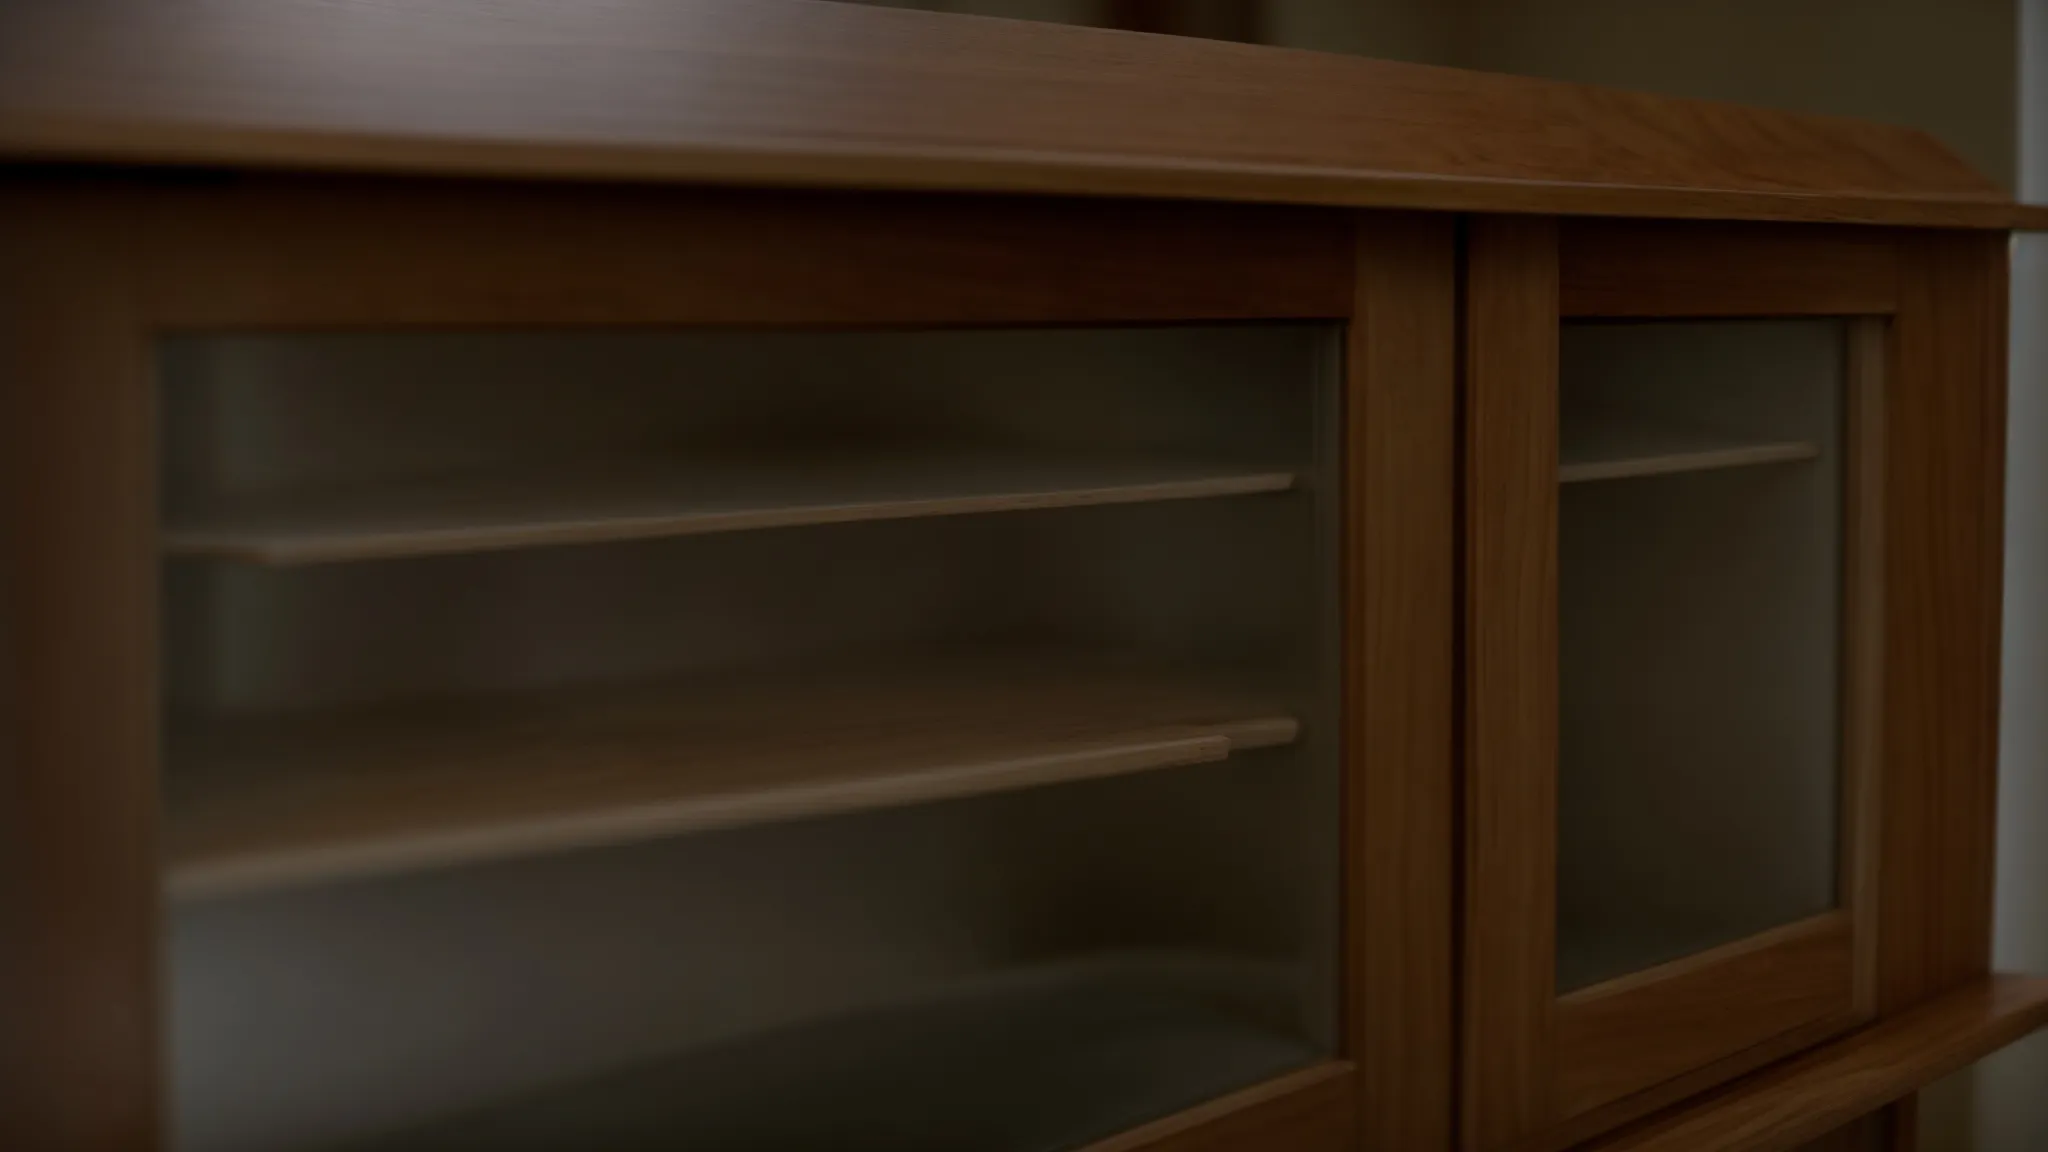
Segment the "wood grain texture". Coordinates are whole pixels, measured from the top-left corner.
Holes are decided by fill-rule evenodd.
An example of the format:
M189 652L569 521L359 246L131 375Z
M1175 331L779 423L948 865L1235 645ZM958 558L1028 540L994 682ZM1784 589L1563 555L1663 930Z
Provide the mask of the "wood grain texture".
M1287 714L1218 687L1132 669L1072 662L975 659L828 673L692 676L668 682L369 707L328 714L235 717L172 733L165 857L168 892L178 897L208 897L902 805L1220 760L1235 750L1291 743L1299 727Z
M1345 675L1347 1054L1360 1065L1358 1101L1361 1142L1368 1149L1449 1148L1452 1140L1456 870L1454 711L1456 635L1457 225L1450 217L1372 214L1359 218L1356 308L1348 330L1345 417Z
M1556 807L1558 735L1557 485L1558 337L1555 222L1539 218L1479 217L1469 223L1466 267L1464 561L1466 569L1464 654L1465 882L1460 1136L1468 1152L1493 1149L1541 1128L1551 1119L1554 1059Z
M501 185L456 182L277 178L222 181L127 180L136 213L148 222L144 305L154 323L171 328L491 327L601 324L906 325L1117 322L1345 317L1350 311L1349 223L1342 214L1308 209L976 197Z
M1931 1000L1803 1056L1765 1070L1681 1109L1587 1146L1587 1152L1773 1152L1796 1148L1981 1058L2048 1023L2048 978L1999 975L1977 978Z
M1574 220L1560 226L1560 288L1562 312L1569 317L1664 317L1835 315L1889 314L1896 309L1900 290L1899 256L1893 233L1870 228L1672 221Z
M456 0L390 5L361 0L79 0L63 5L14 4L0 11L0 154L18 158L534 176L1164 196L1486 211L1842 220L2006 228L2019 217L2007 197L1929 136L1911 129L1620 92L1596 87L1256 46L795 0L612 0L568 9L547 0L498 0L486 20Z
M0 1147L120 1152L158 1148L162 1087L156 982L158 946L154 840L157 818L155 657L154 460L145 347L132 315L122 260L133 240L103 201L87 195L49 196L16 186L0 192L0 419L0 941Z
M166 555L216 558L284 566L650 539L784 527L1240 496L1287 491L1297 483L1294 473L1112 460L1051 460L983 455L925 456L889 455L606 466L580 472L388 485L321 496L269 500L169 524L161 537Z
M1885 431L1884 757L1876 1005L1886 1015L1982 975L1989 965L1995 811L2004 437L2006 241L1994 236L1925 232L1905 239L1901 307L1893 322Z
M1774 1036L1717 1060L1698 1066L1606 1105L1564 1119L1517 1148L1517 1152L1557 1152L1611 1132L1707 1092L1768 1065L1811 1048L1855 1026L1860 1021L1854 1016L1825 1017Z
M1288 1152L1354 1152L1357 1071L1349 1062L1331 1061L1214 1100L1193 1109L1085 1146L1080 1152L1266 1152L1270 1149L1284 1149Z
M1885 428L1890 324L1880 317L1862 317L1849 321L1845 362L1845 494L1843 610L1841 839L1839 865L1841 905L1849 911L1854 925L1854 994L1857 1013L1867 1016L1877 1009L1882 874L1885 644Z
M1557 1089L1560 1115L1577 1115L1760 1044L1777 1035L1827 1019L1852 1024L1852 929L1848 913L1833 912L1563 996L1557 1006Z

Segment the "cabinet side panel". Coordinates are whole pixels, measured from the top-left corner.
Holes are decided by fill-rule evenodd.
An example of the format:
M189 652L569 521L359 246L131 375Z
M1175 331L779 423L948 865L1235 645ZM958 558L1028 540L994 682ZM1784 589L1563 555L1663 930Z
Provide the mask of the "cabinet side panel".
M1551 1106L1555 1000L1556 804L1558 738L1557 469L1558 279L1555 222L1538 218L1479 217L1472 221L1468 238L1465 361L1466 394L1464 715L1466 888L1462 1041L1462 1141L1468 1151L1495 1148L1545 1126Z
M1360 1116L1364 1148L1447 1148L1452 1126L1454 827L1453 737L1456 437L1456 221L1450 216L1371 214L1360 218L1356 296L1347 349L1345 421L1346 481L1346 740L1350 1054L1361 1066Z
M29 185L0 190L7 259L0 263L0 1023L0 1147L133 1151L157 1147L159 1118L155 997L156 928L153 488L144 352L116 268L123 246L121 206L90 191Z
M1894 322L1886 431L1884 757L1876 1002L1880 1014L1892 1014L1988 970L1992 898L2002 521L2006 246L2005 236L1924 232L1903 239L1901 308Z

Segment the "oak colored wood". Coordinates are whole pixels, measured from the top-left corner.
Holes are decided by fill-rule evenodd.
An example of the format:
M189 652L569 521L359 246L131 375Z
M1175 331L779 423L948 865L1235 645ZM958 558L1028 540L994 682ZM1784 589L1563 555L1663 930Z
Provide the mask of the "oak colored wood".
M1360 1142L1368 1149L1450 1148L1453 1127L1454 937L1456 851L1454 745L1457 436L1457 240L1455 220L1442 216L1371 214L1358 220L1356 309L1347 334L1345 410L1345 762L1346 1007L1348 1055L1360 1065L1358 1098Z
M1219 1098L1179 1114L1086 1146L1081 1152L1239 1152L1269 1148L1303 1152L1354 1152L1358 1071L1347 1061L1331 1061Z
M1567 317L1695 317L1889 314L1898 307L1901 271L1895 234L1881 229L1809 225L1671 221L1575 220L1562 224L1560 240L1561 311Z
M1557 1009L1557 1088L1560 1114L1569 1116L1607 1105L1627 1095L1736 1054L1793 1028L1833 1019L1838 1028L1853 1022L1853 957L1851 916L1838 910L1560 997Z
M0 942L0 1147L125 1152L158 1148L163 1084L155 991L158 950L154 841L157 813L155 613L156 564L149 538L157 504L145 351L129 314L130 237L99 198L0 187L0 424Z
M165 554L285 566L651 539L785 527L1284 493L1298 482L1294 472L1123 460L1067 460L981 455L920 456L898 453L889 455L626 465L507 478L473 478L391 484L321 496L276 498L168 524L162 538Z
M1902 306L1892 323L1885 425L1883 774L1876 1005L1886 1015L1982 976L1989 964L1994 855L2000 596L2002 570L2006 242L2001 237L1921 232L1903 238Z
M154 324L177 329L282 329L696 324L794 326L1076 323L1345 317L1351 310L1349 223L1342 214L1311 209L949 196L530 186L430 181L276 178L172 183L141 179L121 183L145 224L143 304Z
M1469 223L1465 286L1464 669L1465 875L1460 1138L1468 1152L1490 1150L1544 1127L1553 1117L1556 810L1558 734L1557 231L1553 220L1480 216Z
M566 8L549 0L499 0L484 20L458 0L386 4L363 0L76 0L0 8L0 157L56 160L620 180L697 181L1184 197L1481 211L1836 220L2005 228L2022 217L2001 191L1929 136L1912 129L1629 93L1589 86L1307 52L1024 22L1001 22L809 0L623 0Z
M1981 1058L2048 1023L2048 978L1994 974L1982 977L1834 1043L1740 1081L1689 1106L1588 1146L1588 1152L1773 1152L1795 1148Z
M978 659L775 675L698 675L668 681L359 708L330 713L239 716L172 733L165 852L168 893L181 898L209 897L858 811L1183 766L1295 740L1299 725L1286 712L1215 685L1082 662Z

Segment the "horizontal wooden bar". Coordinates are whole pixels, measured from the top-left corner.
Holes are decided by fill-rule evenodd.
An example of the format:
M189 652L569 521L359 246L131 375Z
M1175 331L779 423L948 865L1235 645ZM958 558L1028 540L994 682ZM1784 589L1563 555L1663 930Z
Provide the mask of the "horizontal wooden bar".
M1619 318L1887 314L1898 310L1899 259L1895 237L1879 230L1805 225L1608 220L1563 222L1560 237L1560 306L1563 316Z
M1586 1152L1778 1152L1800 1146L1962 1068L2048 1024L2048 977L1999 974L1987 977L1786 1063L1760 1072L1686 1107L1656 1118L1587 1147Z

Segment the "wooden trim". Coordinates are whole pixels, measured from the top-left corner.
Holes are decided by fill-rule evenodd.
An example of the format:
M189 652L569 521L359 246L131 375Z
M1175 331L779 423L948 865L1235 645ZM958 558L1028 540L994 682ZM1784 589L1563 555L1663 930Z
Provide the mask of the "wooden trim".
M842 193L780 193L280 178L190 185L130 181L151 236L145 306L155 326L182 329L626 325L938 325L1343 318L1352 310L1348 219L1337 213L1301 209Z
M1892 325L1885 426L1883 772L1876 1008L1887 1015L1980 977L1989 965L1994 854L2000 595L2002 572L2006 239L1953 232L1904 236L1901 304Z
M1893 234L1879 230L1845 227L1655 221L1589 220L1564 222L1560 237L1560 293L1562 314L1568 317L1695 317L1889 314L1896 309L1899 295L1899 258Z
M1605 1105L1560 1121L1536 1139L1525 1143L1517 1152L1549 1152L1569 1148L1717 1088L1765 1066L1807 1050L1859 1025L1861 1018L1846 1014L1824 1017L1780 1033L1758 1043Z
M1465 615L1464 724L1466 857L1461 1139L1468 1152L1492 1149L1543 1127L1552 1119L1555 985L1555 862L1558 725L1557 390L1558 340L1556 223L1547 219L1481 217L1470 221L1466 291Z
M1086 1146L1080 1152L1267 1152L1271 1149L1286 1149L1290 1152L1355 1152L1356 1069L1348 1062L1333 1060L1218 1098L1188 1110Z
M1356 304L1348 334L1346 364L1345 716L1348 1054L1360 1063L1359 1120L1362 1143L1370 1149L1449 1148L1452 1130L1455 867L1453 715L1456 560L1456 223L1451 217L1368 214L1358 219Z
M1845 509L1843 601L1841 846L1839 868L1842 907L1850 912L1854 933L1853 993L1856 1011L1866 1019L1876 1010L1880 902L1879 893L1883 818L1884 542L1885 533L1884 456L1888 323L1879 317L1862 317L1849 320L1845 353Z
M0 224L8 257L0 263L0 941L0 1147L129 1152L158 1148L162 1092L157 998L157 799L153 417L143 336L130 311L124 261L131 238L103 198L0 190Z
M1775 1152L1795 1148L1861 1116L1906 1097L1914 1090L1976 1061L2048 1023L2048 977L1984 976L1846 1038L1736 1083L1685 1108L1587 1146L1586 1152Z
M1927 134L1914 129L1356 57L800 0L624 0L571 18L556 0L499 0L487 22L450 0L391 5L307 0L208 0L202 19L166 20L148 0L72 0L62 5L0 5L0 151L6 158L612 180L657 180L1184 197L1466 211L1773 218L2006 228L2021 217L2008 196Z
M1842 1026L1853 1022L1851 916L1839 910L1572 993L1558 1001L1556 1077L1559 1114L1572 1117L1743 1051L1786 1031L1832 1018Z

